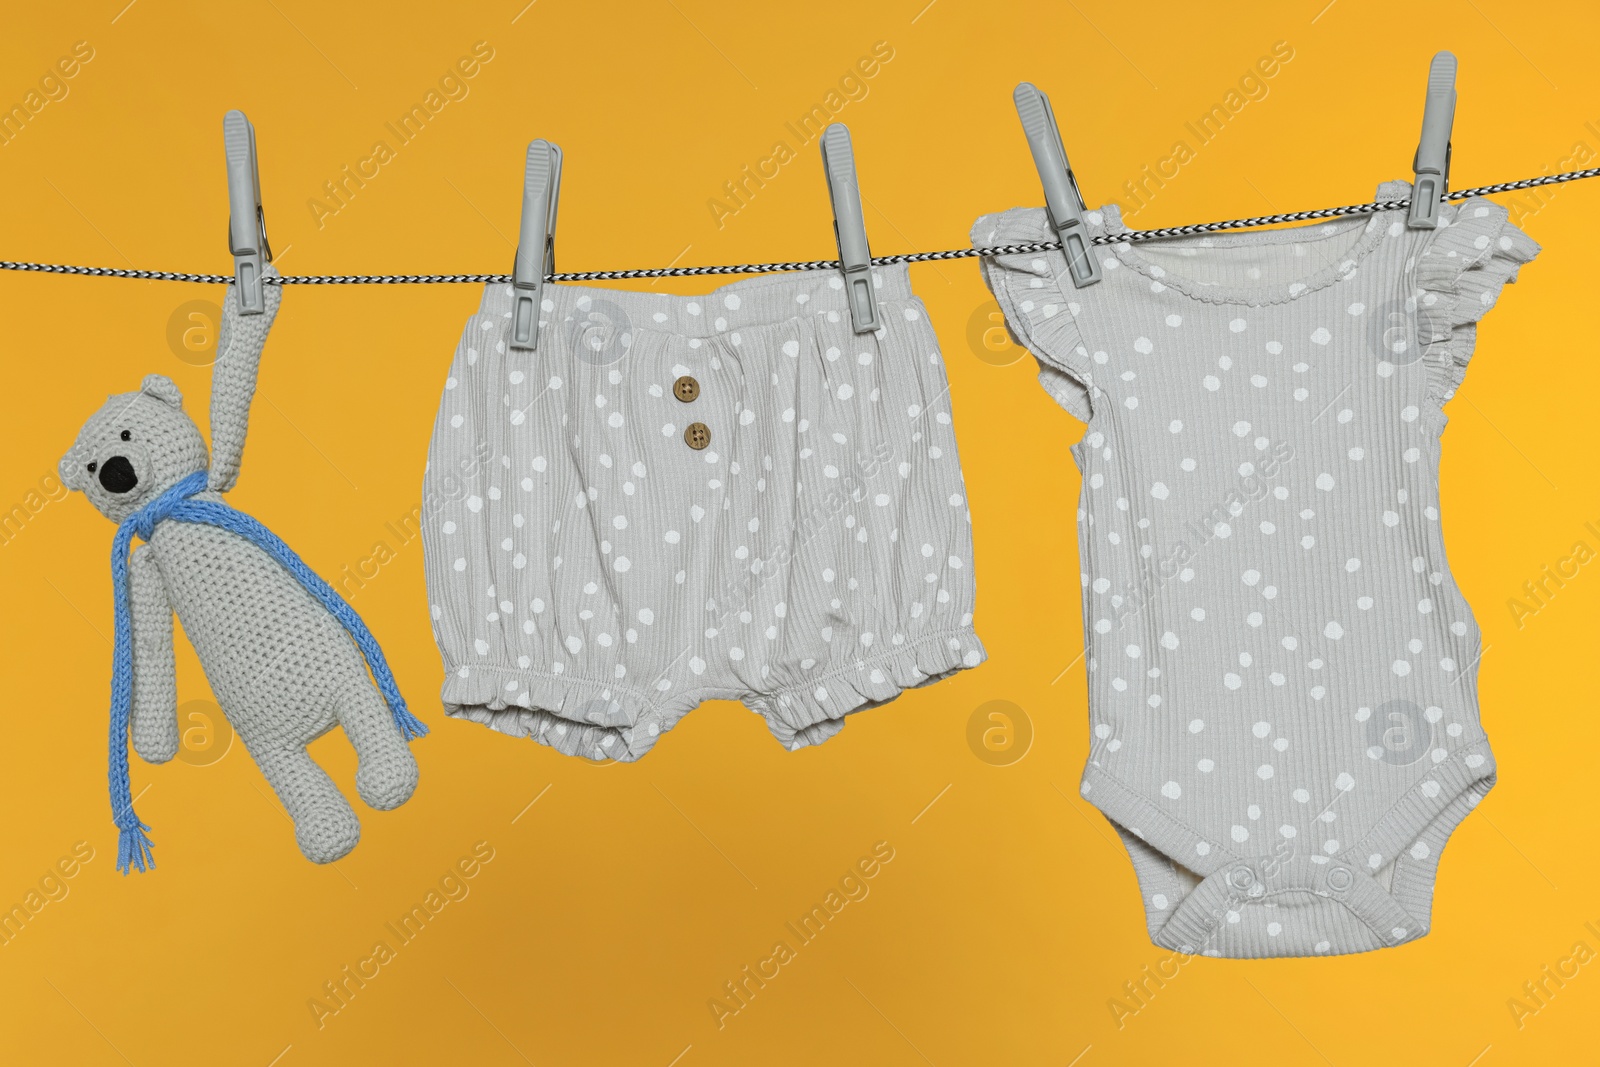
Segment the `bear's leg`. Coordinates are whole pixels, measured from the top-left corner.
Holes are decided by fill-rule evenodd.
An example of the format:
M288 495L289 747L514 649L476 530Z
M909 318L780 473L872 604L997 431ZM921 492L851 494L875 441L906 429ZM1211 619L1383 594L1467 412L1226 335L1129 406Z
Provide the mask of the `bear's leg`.
M395 725L390 710L380 694L364 676L346 686L335 701L336 713L358 756L357 786L359 794L365 803L378 810L390 810L404 803L412 795L418 780L418 767L414 757Z
M360 840L360 825L350 805L326 773L302 747L264 747L253 752L262 771L295 823L297 843L305 856L316 863L330 863L348 854Z

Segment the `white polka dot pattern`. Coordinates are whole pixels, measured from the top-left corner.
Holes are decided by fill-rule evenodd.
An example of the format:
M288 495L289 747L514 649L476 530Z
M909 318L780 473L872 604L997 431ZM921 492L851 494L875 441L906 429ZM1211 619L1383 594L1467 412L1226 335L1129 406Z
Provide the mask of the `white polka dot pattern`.
M985 259L982 269L1014 335L1037 356L1045 389L1089 427L1072 451L1084 476L1079 517L1092 739L1081 792L1116 824L1137 870L1151 939L1172 950L1230 957L1317 955L1378 949L1427 933L1437 857L1452 830L1493 784L1495 768L1479 719L1474 681L1480 639L1469 608L1447 572L1438 509L1439 432L1474 345L1476 322L1539 249L1493 203L1474 199L1443 208L1439 230L1411 232L1393 212L1293 229L1100 246L1104 280L1077 290L1059 252ZM977 220L971 238L980 247L1051 239L1042 211L1018 210ZM1123 232L1115 206L1087 213L1092 233ZM1409 195L1409 184L1386 183L1379 198Z
M741 699L792 749L836 734L846 714L983 661L985 653L972 627L974 588L968 508L957 455L943 364L931 327L902 266L873 272L884 323L875 334L855 335L843 293L833 275L778 275L743 281L698 298L547 285L537 351L508 350L510 287L491 284L462 335L434 428L421 519L435 632L445 663L445 711L591 759L636 760L686 713L707 698ZM687 443L692 425L710 432L703 449ZM679 398L673 386L686 377L696 384Z

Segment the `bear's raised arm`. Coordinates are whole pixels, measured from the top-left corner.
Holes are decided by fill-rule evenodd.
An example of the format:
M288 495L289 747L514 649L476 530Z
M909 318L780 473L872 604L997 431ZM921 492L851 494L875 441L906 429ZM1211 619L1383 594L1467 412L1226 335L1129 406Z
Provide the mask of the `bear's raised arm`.
M216 360L214 364L211 399L211 463L207 487L220 493L230 490L237 482L262 350L281 301L282 285L263 285L265 312L258 315L241 315L237 297L230 286L225 293ZM263 272L266 277L277 277L277 271L269 263Z

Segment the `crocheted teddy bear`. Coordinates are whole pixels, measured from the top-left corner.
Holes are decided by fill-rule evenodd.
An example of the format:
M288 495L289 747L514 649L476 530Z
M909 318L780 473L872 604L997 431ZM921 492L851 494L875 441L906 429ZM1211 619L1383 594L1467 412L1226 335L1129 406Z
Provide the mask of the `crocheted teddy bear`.
M350 607L259 522L221 502L237 476L259 355L280 298L279 285L268 285L268 314L240 317L231 291L227 297L213 385L212 423L217 455L209 465L204 439L183 408L179 388L165 376L147 375L138 391L113 396L87 422L60 464L60 478L120 526L113 551L117 624L111 735L112 812L121 832L118 868L143 870L150 854L146 828L133 813L127 773L127 737L144 760L157 764L171 759L179 748L172 620L175 611L204 668L214 696L294 821L299 848L314 863L337 861L357 844L361 828L347 800L306 750L307 744L340 724L358 753L357 790L369 807L392 810L412 796L419 770L406 742L427 730L407 712L376 643ZM128 553L135 532L146 542Z

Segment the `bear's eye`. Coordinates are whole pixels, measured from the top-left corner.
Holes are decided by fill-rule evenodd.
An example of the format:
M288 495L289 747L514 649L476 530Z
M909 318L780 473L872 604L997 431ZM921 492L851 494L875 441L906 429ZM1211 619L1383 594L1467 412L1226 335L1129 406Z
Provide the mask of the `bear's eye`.
M122 441L130 441L132 436L131 431L126 429L121 432L120 437Z
M92 461L87 464L87 471L92 474L96 472L97 466L97 462Z

